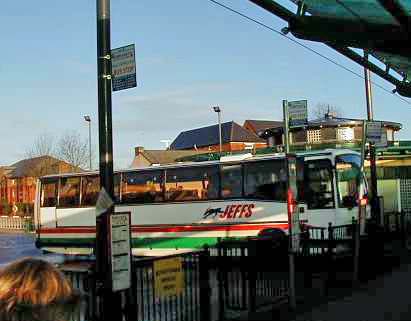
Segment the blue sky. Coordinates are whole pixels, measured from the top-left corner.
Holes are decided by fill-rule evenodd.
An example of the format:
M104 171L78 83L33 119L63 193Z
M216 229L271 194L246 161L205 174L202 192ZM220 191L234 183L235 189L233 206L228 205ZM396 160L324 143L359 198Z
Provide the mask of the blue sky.
M223 121L235 121L241 124L247 119L264 119L281 120L281 100L307 99L311 109L318 103L329 103L337 106L346 117L366 118L364 81L286 39L220 7L207 0L152 1L148 0L111 0L112 48L134 43L136 47L137 73L138 88L113 93L113 135L115 168L127 167L132 161L135 146L141 145L148 149L163 149L162 139L175 139L179 132L216 123L217 118L210 106L220 105ZM0 79L2 114L0 121L0 164L9 164L22 159L36 137L45 133L58 137L61 133L75 129L87 139L88 128L83 119L84 114L91 114L93 144L97 150L96 20L95 0L41 1L3 0L0 15L0 25L2 44L0 67ZM411 106L394 95L373 87L375 118L401 122L405 127L397 137L411 140ZM283 21L245 0L220 0L226 4L278 30L287 25ZM320 44L303 42L307 45L358 73L363 74L362 68L339 54ZM374 81L391 90L393 86L373 74Z

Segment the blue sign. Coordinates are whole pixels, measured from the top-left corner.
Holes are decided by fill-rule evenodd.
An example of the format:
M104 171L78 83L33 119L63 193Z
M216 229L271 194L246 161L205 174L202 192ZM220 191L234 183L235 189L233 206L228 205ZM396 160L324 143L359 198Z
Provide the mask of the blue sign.
M289 126L290 128L303 126L307 125L308 121L307 110L307 100L301 100L299 101L294 101L288 102L288 114Z
M134 44L114 49L111 50L112 76L112 90L117 91L135 87L137 86L136 77L135 49Z

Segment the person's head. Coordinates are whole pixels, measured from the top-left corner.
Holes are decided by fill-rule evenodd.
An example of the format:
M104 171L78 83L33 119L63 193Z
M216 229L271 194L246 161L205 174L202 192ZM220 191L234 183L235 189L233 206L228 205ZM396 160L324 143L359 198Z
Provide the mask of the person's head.
M80 298L79 293L73 289L70 283L60 271L53 265L43 260L32 258L25 258L10 264L0 270L0 321L65 321L69 320L71 315L79 306Z

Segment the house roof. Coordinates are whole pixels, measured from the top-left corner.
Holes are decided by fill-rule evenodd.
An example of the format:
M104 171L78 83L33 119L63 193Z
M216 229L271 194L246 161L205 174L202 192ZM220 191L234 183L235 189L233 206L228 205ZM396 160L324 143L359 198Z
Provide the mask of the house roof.
M255 133L257 133L266 129L274 128L283 126L283 122L281 121L258 120L246 120L243 125L243 127L245 127L247 123L248 124L253 128Z
M177 159L188 156L196 155L206 153L206 151L184 150L147 150L143 149L139 154L148 160L152 164L166 164L175 163ZM130 167L135 168L133 167L137 167L137 155L133 161Z
M326 116L317 119L309 120L306 126L302 126L306 129L313 129L325 127L352 126L362 126L364 119L359 119L349 118L337 117L330 115L324 115ZM260 137L265 137L265 138L274 134L279 134L283 133L283 127L274 127L272 128L268 128L259 132ZM381 121L382 125L396 131L400 130L402 128L402 124L397 122L387 121ZM296 128L293 130L299 130L302 128L300 127Z
M327 116L329 117L324 117L308 121L308 126L311 127L321 126L328 127L334 127L340 125L355 125L360 126L363 124L363 120L361 119L346 118L338 117L333 117ZM400 123L388 121L381 121L383 126L390 127L394 130L399 130L403 127Z
M173 142L170 147L172 150L191 149L198 147L205 147L219 144L219 125L213 125L211 126L205 127L181 132ZM260 142L265 142L265 141L233 121L232 121L221 124L222 140L222 144L233 142L251 142L255 143Z
M10 172L14 170L14 168L10 166L0 166L0 177L3 176L8 176Z
M73 166L63 161L53 157L45 155L46 156L42 156L25 159L17 162L9 166L13 169L6 175L11 178L28 177L33 176L33 172L45 166L49 166L50 168L44 168L44 173L41 173L41 175L48 174L47 172L54 171L51 167L55 167L57 165L61 163L65 163L69 166L71 170L82 171L80 168L76 168Z

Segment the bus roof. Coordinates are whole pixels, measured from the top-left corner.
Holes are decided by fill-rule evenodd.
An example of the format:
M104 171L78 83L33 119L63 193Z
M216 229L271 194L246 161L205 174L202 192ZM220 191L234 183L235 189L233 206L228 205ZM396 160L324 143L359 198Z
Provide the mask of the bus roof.
M192 167L212 165L221 164L254 161L258 160L277 159L285 158L285 153L271 153L269 154L254 155L250 154L243 154L231 156L225 156L218 160L195 162L181 162L159 165L154 165L146 167L123 169L114 171L116 173L122 173L136 171L153 170L182 167ZM330 158L333 158L339 155L348 154L354 154L361 155L357 152L349 149L324 149L326 150L303 151L299 151L295 153L297 156L304 157L315 157L322 156ZM99 173L98 171L86 171L86 172L55 174L46 175L41 177L42 179L47 178L63 177L84 176L95 175Z

